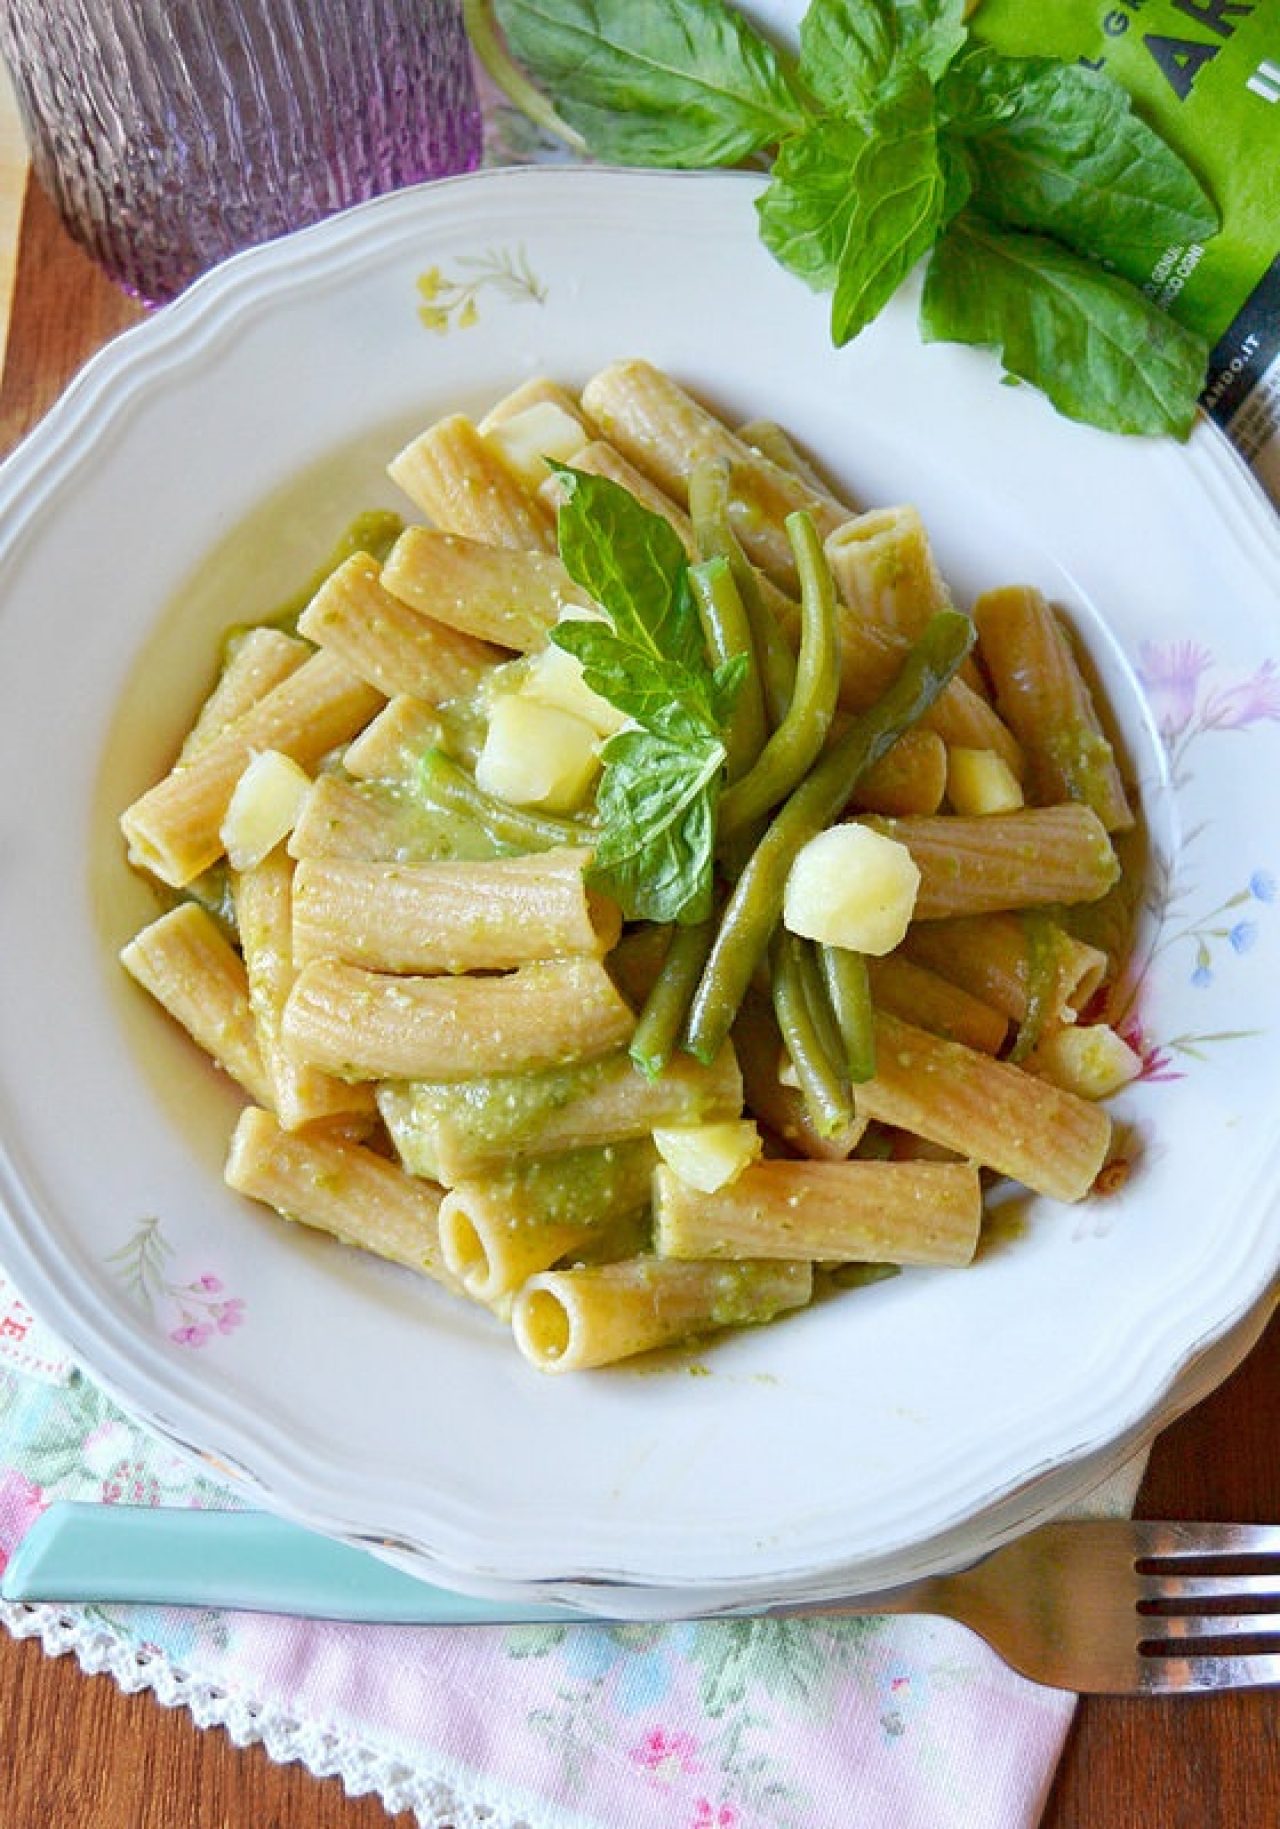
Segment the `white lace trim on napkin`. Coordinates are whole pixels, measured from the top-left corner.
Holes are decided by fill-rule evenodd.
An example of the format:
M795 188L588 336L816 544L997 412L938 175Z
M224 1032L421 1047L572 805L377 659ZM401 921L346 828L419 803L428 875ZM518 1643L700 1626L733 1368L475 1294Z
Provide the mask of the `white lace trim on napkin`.
M162 1705L186 1707L199 1727L222 1726L239 1748L259 1742L276 1763L302 1762L316 1777L339 1777L352 1798L376 1791L391 1814L412 1810L423 1829L550 1829L523 1813L512 1814L507 1807L461 1797L449 1781L415 1769L386 1751L348 1735L229 1694L221 1685L187 1675L158 1650L138 1649L107 1629L89 1624L73 1610L49 1604L0 1602L0 1621L16 1639L38 1637L49 1656L73 1653L86 1674L110 1674L126 1694L150 1690Z

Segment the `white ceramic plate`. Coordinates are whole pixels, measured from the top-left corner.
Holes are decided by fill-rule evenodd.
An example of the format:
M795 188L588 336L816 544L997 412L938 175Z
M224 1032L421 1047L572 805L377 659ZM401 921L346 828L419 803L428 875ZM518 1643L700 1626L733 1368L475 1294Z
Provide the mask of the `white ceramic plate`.
M540 170L482 175L400 195L233 262L101 356L0 475L0 1016L1 1254L31 1301L135 1412L235 1471L254 1497L328 1530L388 1541L425 1572L479 1588L548 1581L591 1602L593 1581L633 1585L638 1607L675 1605L692 1587L721 1600L885 1582L968 1552L1076 1495L1170 1410L1189 1367L1222 1374L1246 1331L1279 1261L1279 822L1270 790L1280 755L1280 539L1273 514L1217 434L1204 428L1186 448L1105 437L1060 421L1030 390L1000 388L988 356L919 344L906 301L843 354L828 348L824 304L774 266L754 239L753 179ZM152 904L122 863L114 815L161 771L209 680L218 631L290 595L355 509L393 500L380 466L401 441L442 410L477 406L542 368L573 381L627 352L662 363L730 414L784 420L863 503L916 501L960 598L1001 580L1034 580L1069 609L1105 682L1142 790L1157 859L1138 1012L1153 1074L1118 1103L1136 1162L1125 1187L1075 1208L1022 1202L970 1272L914 1273L664 1363L555 1381L529 1371L495 1322L403 1274L279 1223L223 1190L219 1168L236 1101L114 964L115 950Z

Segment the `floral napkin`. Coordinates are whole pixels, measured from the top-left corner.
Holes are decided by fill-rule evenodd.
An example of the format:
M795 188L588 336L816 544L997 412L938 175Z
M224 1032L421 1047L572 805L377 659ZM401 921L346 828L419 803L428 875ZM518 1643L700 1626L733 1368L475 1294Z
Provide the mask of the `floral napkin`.
M3 1604L0 1619L17 1636L38 1636L52 1655L72 1651L87 1670L110 1672L125 1690L151 1689L163 1703L186 1705L200 1725L223 1725L240 1745L260 1740L277 1760L300 1760L318 1775L340 1775L351 1794L376 1791L391 1811L408 1810L435 1829L792 1829L948 1829L1030 1829L1040 1815L1076 1698L1023 1682L965 1630L940 1620L896 1619L463 1629L347 1626L248 1614L151 1608ZM233 1509L238 1497L125 1415L82 1373L0 1277L0 1568L41 1509L53 1499ZM1097 1509L1127 1510L1140 1473L1134 1466L1097 1497Z

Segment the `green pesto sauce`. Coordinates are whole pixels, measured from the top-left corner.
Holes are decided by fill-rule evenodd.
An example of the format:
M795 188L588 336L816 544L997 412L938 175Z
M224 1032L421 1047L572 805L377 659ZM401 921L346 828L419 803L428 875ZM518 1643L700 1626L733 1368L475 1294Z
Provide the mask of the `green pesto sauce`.
M496 1148L522 1145L534 1140L548 1117L599 1086L608 1077L624 1076L634 1072L626 1056L613 1055L590 1062L551 1067L535 1073L496 1074L454 1083L416 1083L408 1089L416 1116L426 1121L444 1119L463 1125L469 1133L480 1136Z
M1076 724L1049 732L1044 750L1066 786L1069 798L1085 803L1100 814L1106 813L1109 802L1109 789L1115 756L1105 736L1083 724Z
M772 1265L761 1266L750 1262L724 1263L717 1277L715 1295L709 1311L709 1325L716 1327L761 1325L773 1320L780 1311L789 1305L779 1283L776 1267Z
M536 1158L512 1168L500 1180L506 1191L515 1228L530 1224L603 1224L647 1204L650 1175L655 1153L648 1137L629 1142L571 1150L549 1157Z

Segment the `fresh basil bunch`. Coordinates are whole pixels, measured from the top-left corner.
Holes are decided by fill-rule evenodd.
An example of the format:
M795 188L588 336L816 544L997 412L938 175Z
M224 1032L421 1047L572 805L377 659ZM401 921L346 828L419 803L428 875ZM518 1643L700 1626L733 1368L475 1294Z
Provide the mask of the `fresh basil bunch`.
M832 293L832 339L842 346L875 317L918 261L928 257L921 307L923 336L997 347L1009 374L1038 386L1065 415L1120 432L1189 434L1208 359L1208 343L1155 306L1142 284L1167 246L1204 243L1219 227L1217 210L1186 163L1132 111L1127 92L1101 73L1048 58L1010 58L969 37L963 0L813 0L801 23L799 59L782 56L723 0L476 0L471 9L478 45L492 47L490 5L514 56L554 100L561 118L594 156L611 163L682 168L729 165L772 151L772 179L757 201L761 234L772 255L816 289Z

